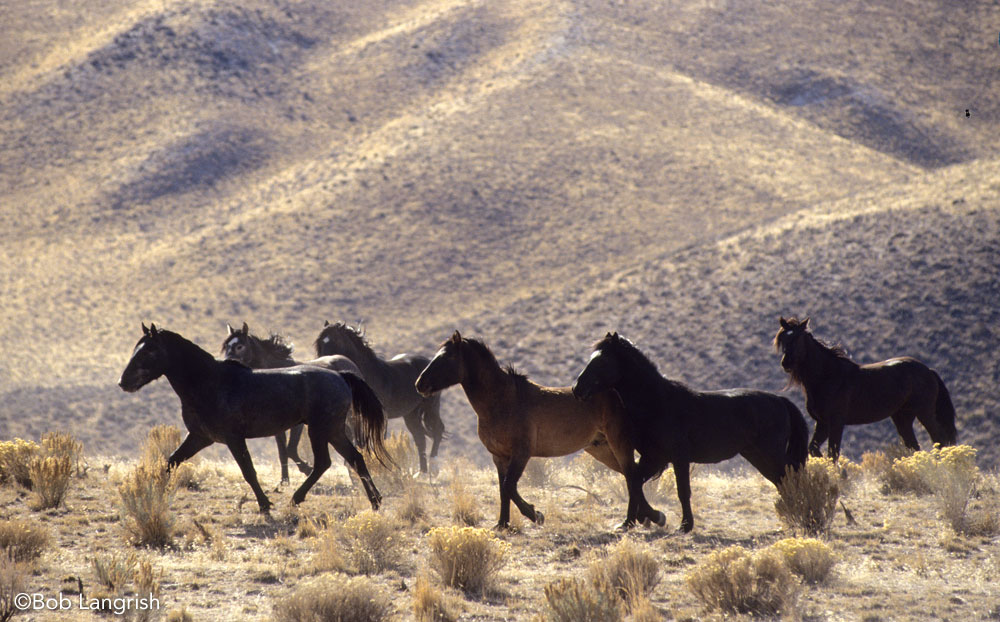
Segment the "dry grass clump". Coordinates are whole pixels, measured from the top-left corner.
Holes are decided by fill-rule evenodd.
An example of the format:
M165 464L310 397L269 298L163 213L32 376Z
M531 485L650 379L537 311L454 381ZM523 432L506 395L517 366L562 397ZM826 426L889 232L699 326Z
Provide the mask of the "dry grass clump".
M711 611L772 616L778 615L787 610L794 604L797 594L797 582L778 551L766 549L754 554L739 546L732 546L712 554L686 575L686 582L690 590Z
M134 580L138 559L134 551L123 555L118 553L102 554L95 555L91 560L91 564L98 583L115 594L123 593L124 588Z
M166 462L183 440L184 433L175 426L167 425L157 425L150 429L140 455L140 462L155 461L161 458ZM176 487L192 490L199 490L203 488L204 473L196 467L197 456L176 466L172 471L172 476Z
M176 481L167 470L165 458L158 455L148 455L132 469L118 486L118 491L122 521L130 541L137 546L147 546L162 547L171 543L174 529L174 518L170 508L177 487Z
M319 535L314 554L308 565L309 571L313 574L320 574L326 572L348 572L348 564L344 557L339 540L332 528L327 528Z
M400 525L388 516L370 510L366 510L344 521L343 532L348 542L349 560L358 572L364 574L376 574L395 567L401 559L400 549L402 542Z
M542 458L532 458L527 463L520 481L529 486L537 488L541 488L545 487L549 484L553 470L550 459Z
M452 613L452 608L441 591L436 588L425 572L421 572L417 577L414 585L413 598L413 607L414 617L417 622L453 622L458 618Z
M29 471L34 498L29 507L36 510L43 510L57 507L63 502L73 470L73 464L68 456L37 456L32 461Z
M47 456L58 457L64 457L68 459L75 474L82 475L84 469L82 465L83 448L82 444L69 434L57 432L50 432L42 436L41 445L42 453Z
M941 515L956 533L967 535L990 535L1000 530L1000 521L991 507L974 514L969 512L970 503L976 495L981 476L975 461L976 450L967 444L945 447L936 446L930 451L918 451L908 456L896 459L886 474L885 487L889 490L901 492L929 493L933 494L939 506Z
M870 479L874 481L883 481L887 473L891 467L892 462L884 452L879 451L873 452L864 452L861 457L860 466L863 474Z
M420 475L419 456L411 437L408 432L398 431L391 434L382 442L391 460L390 464L384 465L373 457L367 449L363 450L365 455L365 460L372 477L377 483L379 488L394 492L400 492L408 489L413 484L413 480Z
M0 524L0 551L7 553L17 562L30 562L39 557L49 542L48 532L41 526L32 522L17 520L2 520Z
M625 602L630 610L632 604L651 593L660 580L659 564L654 556L647 548L638 546L633 540L623 539L607 556L591 564L589 571L591 583L596 587L607 585Z
M574 578L564 578L548 584L544 589L546 606L541 617L548 622L617 622L623 619L625 615L624 606L621 599L616 595L616 589L607 583L595 584L591 581Z
M422 490L419 486L410 486L403 494L400 505L397 510L397 516L411 525L418 523L428 516L424 503L424 494Z
M809 534L818 534L826 531L834 517L840 492L839 475L836 465L828 458L818 458L810 457L805 465L795 472L791 467L786 467L786 475L778 486L779 498L774 504L780 519L793 529L799 529Z
M466 527L444 527L431 529L428 533L428 541L431 549L430 566L445 584L462 590L467 593L484 593L506 561L509 544L496 538L491 532L485 529Z
M820 583L826 579L837 560L830 547L817 539L809 538L786 538L775 543L768 548L776 551L784 558L785 562L790 570L801 577L805 582L815 584Z
M456 524L472 527L476 527L482 519L482 516L477 499L466 487L456 472L453 478L450 486L452 495L452 518Z
M38 444L31 441L16 438L12 440L0 442L0 484L12 481L30 491L32 484L29 474L29 470L32 460L41 452Z
M29 569L27 563L15 560L7 551L0 551L0 622L6 622L21 610L15 605L15 597L20 593L24 592Z
M390 618L392 606L388 597L373 583L367 577L355 577L351 578L338 574L322 576L298 588L289 596L274 603L274 621L279 622L316 622L323 621L352 622L380 622Z

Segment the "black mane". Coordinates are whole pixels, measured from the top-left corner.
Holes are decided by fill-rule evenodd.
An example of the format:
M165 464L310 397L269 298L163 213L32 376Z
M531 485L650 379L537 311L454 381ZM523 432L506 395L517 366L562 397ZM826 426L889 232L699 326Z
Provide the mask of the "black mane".
M659 383L672 389L690 392L691 390L681 383L667 378L661 374L655 364L629 340L615 333L608 335L593 346L594 351L599 350L616 358L622 366L626 368L628 374L633 374L638 376L637 380L642 383L648 383L654 387Z
M324 327L313 344L318 355L319 349L323 339L334 333L346 335L361 351L366 351L374 357L378 357L376 353L365 337L363 328L359 327L354 327L342 322L335 322Z
M255 335L248 335L259 346L268 352L269 355L280 359L292 359L292 354L294 346L286 341L285 337L279 334L272 333L269 338L263 339Z

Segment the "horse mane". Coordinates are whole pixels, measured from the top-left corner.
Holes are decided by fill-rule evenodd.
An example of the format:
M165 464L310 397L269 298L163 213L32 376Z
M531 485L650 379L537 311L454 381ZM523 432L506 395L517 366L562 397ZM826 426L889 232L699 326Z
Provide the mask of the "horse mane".
M593 350L599 350L610 353L620 358L628 365L630 373L637 375L640 382L653 386L663 386L672 390L689 393L693 391L682 383L665 377L659 370L656 364L651 360L629 340L615 333L608 335L593 345Z
M377 357L376 353L365 337L363 328L358 327L354 327L342 322L335 322L324 327L313 344L318 354L321 343L323 339L335 332L346 336L350 340L362 351L367 351L372 357Z
M523 373L515 369L510 363L505 368L500 364L491 350L481 339L469 338L463 339L480 357L485 359L498 367L510 377L518 388L522 387L529 382L527 376Z
M254 340L256 344L268 352L269 355L280 359L291 359L294 346L286 341L285 337L277 333L273 333L266 339L264 339L252 334L248 336Z

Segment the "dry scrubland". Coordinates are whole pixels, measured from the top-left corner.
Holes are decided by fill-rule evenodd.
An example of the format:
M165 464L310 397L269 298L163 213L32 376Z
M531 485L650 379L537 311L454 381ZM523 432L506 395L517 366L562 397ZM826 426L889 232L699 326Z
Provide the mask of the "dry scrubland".
M239 471L231 461L203 460L181 467L172 478L162 479L163 454L179 436L177 429L155 428L139 460L93 457L80 460L79 447L58 434L34 450L39 460L62 458L72 462L65 498L51 509L37 506L39 484L52 477L16 482L10 467L24 462L22 445L0 445L0 542L11 554L0 560L0 613L10 585L30 592L90 599L153 592L163 606L153 617L131 614L122 619L307 621L318 610L342 620L680 620L767 617L795 620L976 620L1000 618L1000 599L994 587L1000 579L1000 477L978 471L968 446L906 456L896 445L867 455L859 462L814 461L780 494L757 473L696 468L692 482L696 527L690 535L674 532L679 516L670 473L646 485L652 503L668 512L668 529L640 528L625 536L612 529L623 517L625 499L621 477L584 455L562 460L533 460L522 481L522 493L547 514L542 528L515 517L512 532L493 533L496 510L495 473L462 461L444 462L435 476L417 476L414 448L401 434L390 438L390 449L403 468L373 473L387 500L375 514L342 465L324 476L302 507L289 505L291 486L271 493L278 506L271 516L258 515ZM15 619L52 620L107 619L97 612L17 613ZM265 485L279 480L271 461L258 467Z

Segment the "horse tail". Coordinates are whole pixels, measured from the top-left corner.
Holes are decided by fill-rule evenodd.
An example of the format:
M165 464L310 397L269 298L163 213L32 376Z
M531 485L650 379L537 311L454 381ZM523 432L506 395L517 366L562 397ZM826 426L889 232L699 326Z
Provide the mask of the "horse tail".
M932 371L938 384L938 390L935 408L935 418L940 430L938 430L940 438L933 439L935 443L939 443L943 445L953 445L957 443L956 413L948 390L940 377L937 373Z
M808 428L802 413L792 401L786 398L782 398L785 403L790 425L790 431L786 451L786 462L796 470L806 462L808 457Z
M354 430L357 439L384 467L394 463L383 443L383 438L386 425L386 418L380 401L374 392L365 381L352 372L339 372L351 391L354 416Z

